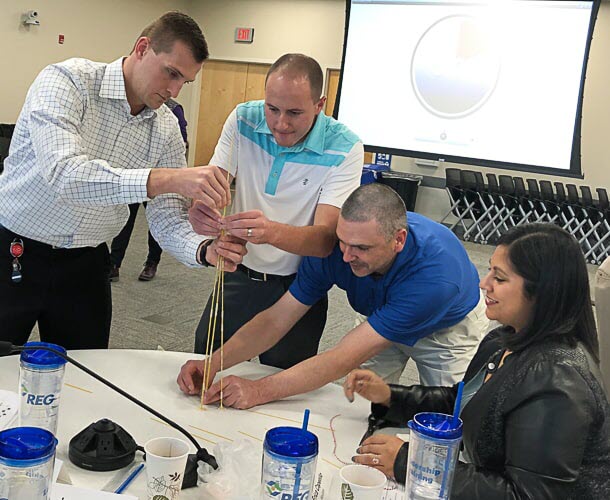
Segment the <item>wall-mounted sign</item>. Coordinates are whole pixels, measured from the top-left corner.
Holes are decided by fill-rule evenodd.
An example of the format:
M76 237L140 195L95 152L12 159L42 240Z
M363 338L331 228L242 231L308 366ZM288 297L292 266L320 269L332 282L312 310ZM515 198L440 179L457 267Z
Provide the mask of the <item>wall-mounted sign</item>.
M374 164L377 165L390 167L391 165L392 154L380 153L376 153L375 155Z
M235 29L235 34L234 41L241 43L252 43L253 41L254 28L249 28L239 27Z

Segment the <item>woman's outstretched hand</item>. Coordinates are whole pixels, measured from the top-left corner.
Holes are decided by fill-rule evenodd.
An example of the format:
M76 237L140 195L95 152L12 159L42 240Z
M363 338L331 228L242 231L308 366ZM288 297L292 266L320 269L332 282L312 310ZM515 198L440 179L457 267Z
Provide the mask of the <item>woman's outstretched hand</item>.
M391 391L389 385L383 381L383 379L370 370L357 369L351 371L347 376L344 383L344 391L345 395L350 402L353 402L355 393L372 402L389 406L391 395Z

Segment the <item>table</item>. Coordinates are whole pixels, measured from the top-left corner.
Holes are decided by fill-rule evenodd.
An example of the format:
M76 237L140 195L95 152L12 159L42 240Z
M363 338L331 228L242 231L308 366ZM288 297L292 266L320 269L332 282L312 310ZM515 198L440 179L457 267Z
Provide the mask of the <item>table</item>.
M330 384L317 390L247 410L221 409L214 407L200 410L198 397L189 397L181 393L175 381L180 368L186 360L204 357L196 354L162 351L120 350L83 350L69 352L70 356L101 375L184 427L212 454L215 443L248 437L262 449L262 439L269 428L284 425L300 426L304 409L311 409L309 429L318 436L320 445L317 471L327 476L334 474L342 464L339 460L349 462L367 426L369 403L358 396L353 404L346 401L341 386ZM104 473L87 471L74 466L68 459L68 444L71 438L90 424L102 418L109 418L129 432L140 446L153 437L164 436L183 437L180 433L141 408L72 365L67 364L60 404L57 457L62 460L74 486L99 489L117 472ZM0 389L16 391L18 386L19 356L0 357ZM254 379L276 372L276 369L247 361L223 372ZM146 500L145 474L140 474L125 492ZM200 488L190 488L181 493L180 500L202 498ZM333 453L333 438L329 423L336 414L333 424L337 445L336 458Z

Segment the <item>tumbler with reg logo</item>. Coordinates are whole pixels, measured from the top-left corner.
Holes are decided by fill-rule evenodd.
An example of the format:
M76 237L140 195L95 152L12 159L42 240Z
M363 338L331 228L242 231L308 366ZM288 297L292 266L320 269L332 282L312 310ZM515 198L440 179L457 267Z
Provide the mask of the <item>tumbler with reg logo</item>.
M27 349L21 352L20 363L19 392L21 396L19 418L19 425L43 428L56 435L61 391L63 382L66 360L55 354L48 351ZM29 342L24 345L30 347L44 346L53 348L65 354L65 348L54 344L39 342Z
M45 500L49 499L57 440L48 430L32 427L18 427L9 429L0 432L0 500Z
M419 500L430 499L447 500L450 496L451 486L459 452L462 433L462 420L449 415L429 412L416 414L408 423L410 433L406 480L406 499L411 500Z
M294 427L275 427L266 432L263 448L261 491L261 499L272 498L286 500L306 500L309 496L315 472L318 449L318 441L317 436L309 431Z

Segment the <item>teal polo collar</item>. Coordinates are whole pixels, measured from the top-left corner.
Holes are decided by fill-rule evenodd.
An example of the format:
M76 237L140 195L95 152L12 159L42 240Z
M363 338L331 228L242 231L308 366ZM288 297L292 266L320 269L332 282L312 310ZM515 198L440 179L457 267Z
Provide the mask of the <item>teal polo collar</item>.
M277 145L281 152L292 152L297 153L306 149L319 155L323 155L325 148L325 135L326 123L329 118L321 111L317 116L314 125L307 135L305 140L289 148L284 147ZM254 129L254 133L260 133L270 135L272 135L265 118L264 115Z

